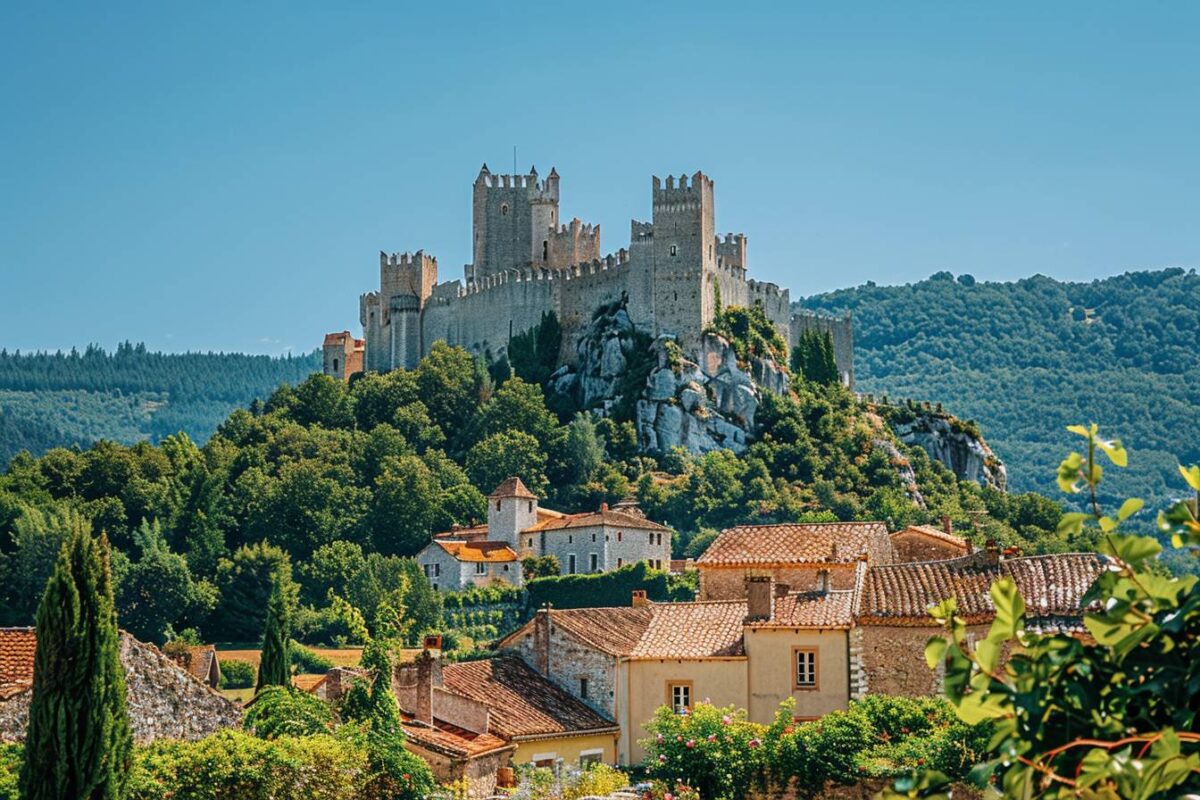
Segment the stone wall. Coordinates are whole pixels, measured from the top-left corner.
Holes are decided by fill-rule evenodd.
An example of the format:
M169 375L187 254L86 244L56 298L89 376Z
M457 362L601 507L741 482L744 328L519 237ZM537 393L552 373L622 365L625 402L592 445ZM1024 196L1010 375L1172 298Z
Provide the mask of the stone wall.
M700 591L699 600L718 600L741 599L746 597L745 581L748 576L771 575L777 584L787 584L789 591L813 591L819 589L820 573L827 570L829 574L829 589L854 589L855 581L855 563L843 564L817 564L767 569L737 568L720 568L699 564Z
M198 740L225 728L240 727L242 719L242 709L193 677L153 646L138 641L128 634L121 634L121 660L125 670L127 689L127 707L134 738L141 743L162 739ZM30 689L0 704L0 741L23 740L28 723L29 705L33 695Z
M852 389L854 385L853 356L853 332L852 317L848 314L843 317L832 317L807 310L801 309L790 316L790 334L789 345L794 346L805 331L814 331L830 334L833 343L835 362L843 384Z
M892 540L896 563L906 563L953 559L967 554L967 548L957 547L947 542L915 532L907 531L901 531L892 536Z
M869 624L861 626L861 653L864 687L866 693L911 696L938 695L942 693L943 673L941 669L931 670L925 661L924 649L929 638L945 633L940 627L933 625L914 626ZM976 640L986 636L989 625L976 625L968 627L968 640Z
M581 700L599 713L611 719L616 719L616 705L617 659L584 644L550 623L548 614L544 611L538 611L532 632L513 643L508 649L520 657L531 667L550 679L568 693ZM588 698L580 698L580 677L588 680Z

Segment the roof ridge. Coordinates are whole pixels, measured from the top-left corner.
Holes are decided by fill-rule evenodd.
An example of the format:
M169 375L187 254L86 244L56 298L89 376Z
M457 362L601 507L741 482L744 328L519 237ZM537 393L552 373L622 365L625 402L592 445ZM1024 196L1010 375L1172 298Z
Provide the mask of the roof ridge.
M886 523L883 521L824 521L822 522L787 522L765 523L735 525L725 529L722 532L735 529L776 527L787 526L821 526L844 525L883 525L886 529Z

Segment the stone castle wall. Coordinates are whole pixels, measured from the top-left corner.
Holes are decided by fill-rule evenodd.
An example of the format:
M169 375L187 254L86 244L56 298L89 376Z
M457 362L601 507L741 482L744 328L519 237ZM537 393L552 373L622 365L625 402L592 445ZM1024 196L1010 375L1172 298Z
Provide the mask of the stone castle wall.
M853 330L852 317L848 314L843 317L834 317L807 311L790 314L790 324L789 345L794 346L805 331L814 331L830 334L833 340L835 361L842 383L852 388L854 384L853 359Z

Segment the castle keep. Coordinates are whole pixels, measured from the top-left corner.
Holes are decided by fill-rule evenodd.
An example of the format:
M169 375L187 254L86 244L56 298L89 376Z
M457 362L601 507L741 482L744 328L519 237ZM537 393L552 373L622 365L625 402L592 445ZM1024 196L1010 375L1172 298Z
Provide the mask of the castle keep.
M686 352L694 351L720 305L759 305L790 344L807 328L831 331L844 382L851 383L850 321L791 314L788 289L747 278L747 240L744 234L716 234L713 181L702 173L652 180L652 216L649 222L632 220L629 245L602 256L599 226L559 216L559 175L553 168L543 181L534 167L525 175L493 175L484 164L473 185L473 263L465 265L463 278L439 283L437 258L420 250L415 253L380 253L380 288L360 297L360 316L365 342L362 368L370 372L413 367L438 339L493 359L505 352L510 338L537 325L545 312L555 311L564 329L563 359L573 358L575 338L599 307L623 301L634 326L652 336L674 335ZM326 355L326 373L342 379L348 373L344 342L340 338Z

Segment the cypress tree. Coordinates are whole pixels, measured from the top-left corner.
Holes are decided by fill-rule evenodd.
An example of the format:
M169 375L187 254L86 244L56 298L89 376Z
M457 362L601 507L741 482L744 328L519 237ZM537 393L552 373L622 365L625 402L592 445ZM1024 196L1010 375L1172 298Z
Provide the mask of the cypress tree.
M77 526L62 546L53 575L49 579L36 615L37 644L30 714L21 777L21 796L27 800L119 800L124 794L132 753L132 736L126 711L125 679L120 659L120 636L117 626L107 537L95 540L85 526Z
M290 614L281 582L276 578L268 603L256 692L266 686L275 685L287 687L291 685L290 676Z

